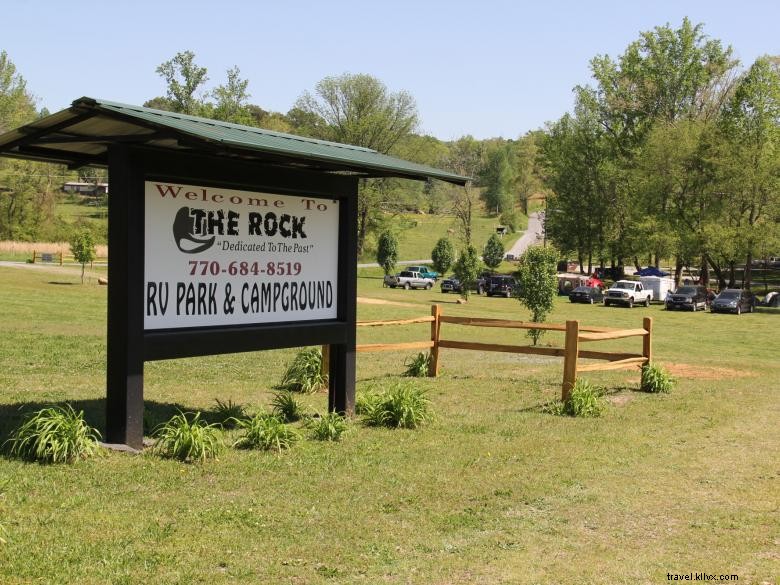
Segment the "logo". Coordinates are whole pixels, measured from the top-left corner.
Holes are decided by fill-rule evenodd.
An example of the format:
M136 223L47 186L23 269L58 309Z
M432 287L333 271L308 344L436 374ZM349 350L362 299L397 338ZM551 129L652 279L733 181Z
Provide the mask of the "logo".
M190 208L185 206L179 209L175 217L173 225L173 235L177 246L180 251L188 254L195 254L207 250L214 244L215 236L204 238L198 238L197 235L205 233L203 220L196 222L197 215L193 216L190 211Z

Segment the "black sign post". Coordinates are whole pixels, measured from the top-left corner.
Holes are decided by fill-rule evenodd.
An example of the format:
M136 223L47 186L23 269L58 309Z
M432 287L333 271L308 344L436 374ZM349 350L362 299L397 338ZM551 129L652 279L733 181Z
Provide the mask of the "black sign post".
M329 408L337 412L352 413L354 406L355 381L356 279L357 249L356 235L358 179L354 176L310 171L208 155L157 150L117 143L109 147L109 171L111 179L111 204L109 208L109 255L106 441L141 449L143 440L143 366L145 361L301 346L330 345L330 365ZM339 202L338 264L336 318L315 320L150 330L144 328L145 261L144 186L146 181L177 182L284 195L296 195Z

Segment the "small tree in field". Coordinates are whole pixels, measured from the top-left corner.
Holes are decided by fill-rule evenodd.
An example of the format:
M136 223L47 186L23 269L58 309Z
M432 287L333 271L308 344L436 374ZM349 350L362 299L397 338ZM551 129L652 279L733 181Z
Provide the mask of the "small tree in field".
M543 323L553 307L553 302L557 292L557 285L556 268L558 257L558 251L551 247L531 246L521 257L519 270L516 275L519 285L519 301L531 311L532 322ZM535 346L543 334L543 330L531 329L528 333Z
M398 249L397 240L391 232L385 231L380 236L378 242L376 256L377 262L383 268L385 276L391 274L395 267L398 255Z
M475 286L481 267L481 263L477 251L474 247L469 245L461 253L454 266L454 274L460 280L461 286L461 290L460 294L463 299L468 300L471 288Z
M71 236L70 243L70 247L71 253L76 261L81 264L82 268L81 275L81 282L84 283L85 265L95 259L95 243L92 233L88 230L81 230L76 232Z
M452 265L454 260L454 249L449 239L440 237L431 253L432 262L435 270L443 276L448 271Z
M495 270L502 262L504 255L504 247L499 236L494 233L490 237L485 246L483 252L483 261L486 266L492 270Z

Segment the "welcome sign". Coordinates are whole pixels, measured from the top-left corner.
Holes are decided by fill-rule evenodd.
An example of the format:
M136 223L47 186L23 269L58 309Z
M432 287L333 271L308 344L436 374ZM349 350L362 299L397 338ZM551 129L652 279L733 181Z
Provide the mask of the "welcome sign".
M145 330L286 322L337 318L339 204L337 200L270 194L156 181L145 181L144 326Z

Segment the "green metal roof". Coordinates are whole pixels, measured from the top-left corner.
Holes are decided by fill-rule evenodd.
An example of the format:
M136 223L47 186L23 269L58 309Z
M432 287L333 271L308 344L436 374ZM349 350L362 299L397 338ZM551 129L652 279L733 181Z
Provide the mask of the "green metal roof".
M397 177L421 180L432 178L463 185L469 178L431 167L388 156L367 148L324 141L214 120L148 108L83 97L74 101L70 108L6 133L0 136L0 155L67 164L74 167L89 165L107 165L108 145L119 142L138 144L163 149L235 157L324 172L350 172L366 177Z

